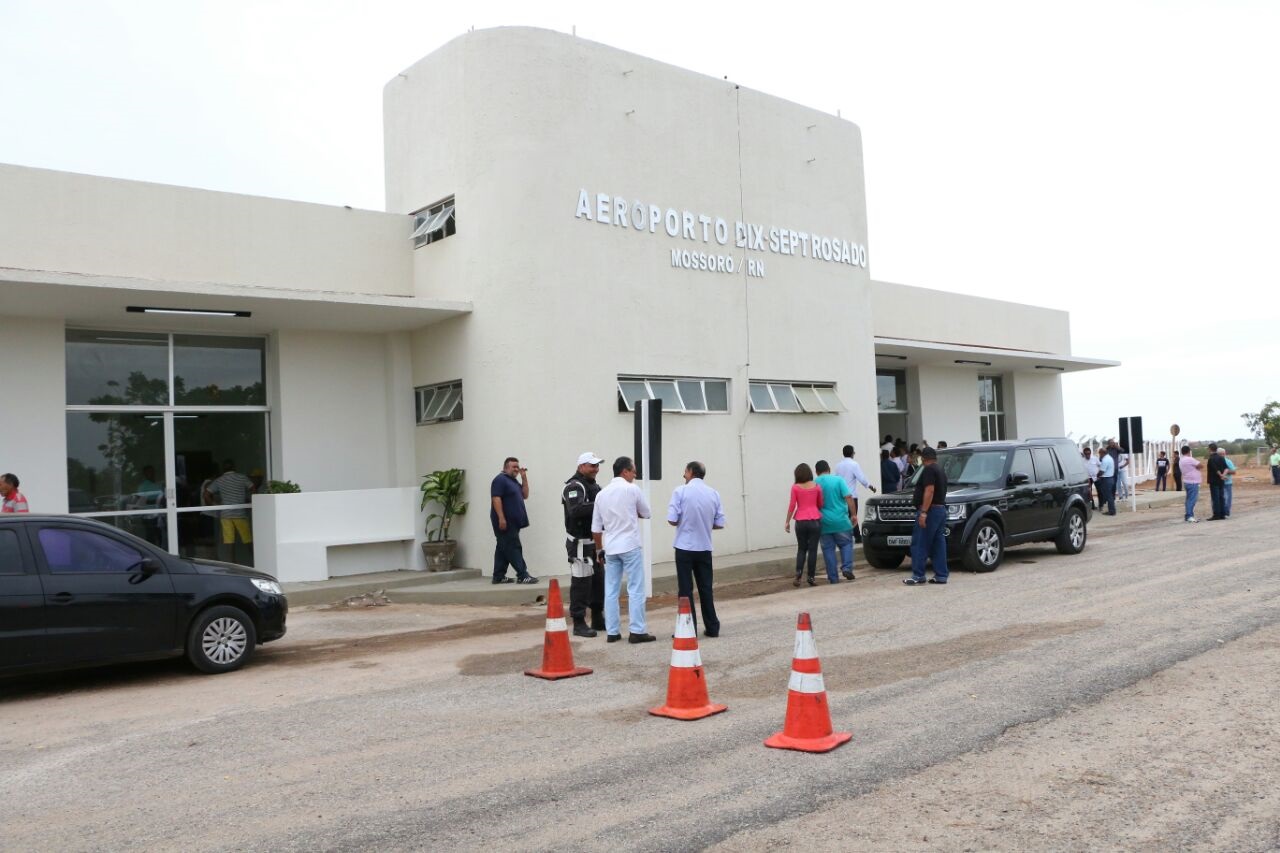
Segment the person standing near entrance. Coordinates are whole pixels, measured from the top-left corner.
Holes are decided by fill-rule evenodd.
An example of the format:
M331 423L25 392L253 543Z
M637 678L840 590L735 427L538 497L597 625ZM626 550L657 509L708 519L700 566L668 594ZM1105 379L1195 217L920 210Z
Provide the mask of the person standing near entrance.
M1170 463L1165 451L1160 451L1156 463L1156 480L1155 491L1167 491L1167 477L1170 467Z
M932 562L934 577L927 583L946 584L949 578L945 532L947 513L945 502L948 486L946 474L937 463L937 452L932 448L925 448L921 453L922 471L916 482L913 498L913 503L917 510L916 524L912 527L911 557L912 577L902 580L905 585L914 586L926 584L926 561Z
M724 528L725 518L719 493L705 484L705 465L695 460L686 465L683 475L686 485L675 488L668 509L668 523L677 529L674 541L675 559L679 597L690 598L690 604L694 604L693 589L696 582L697 600L702 614L706 637L719 637L720 624L714 605L712 579L712 531ZM694 614L694 631L697 631L697 618Z
M880 461L882 484L882 489L886 494L895 491L899 488L900 474L896 461L891 456L892 451L881 449L880 454Z
M18 477L11 473L4 473L0 478L0 513L29 513L29 506L27 500L18 489L20 482Z
M1116 516L1116 510L1114 489L1116 466L1115 457L1109 450L1098 453L1098 476L1096 480L1099 507L1104 515Z
M604 574L603 559L595 547L591 526L595 498L602 489L596 480L602 459L589 451L579 455L576 472L565 483L561 498L565 518L566 548L571 571L570 594L570 614L574 625L573 632L575 636L594 637L605 627L603 611L604 603ZM591 611L591 624L587 625L586 616L588 606Z
M1225 454L1220 454L1218 445L1212 441L1208 446L1209 454L1206 464L1206 469L1209 485L1212 513L1210 521L1225 519L1223 503L1223 488L1227 467L1225 463Z
M1201 473L1204 465L1192 456L1191 449L1187 444L1181 447L1181 456L1179 460L1179 465L1185 490L1184 522L1197 523L1199 521L1194 515L1194 510L1202 478Z
M614 479L597 494L591 526L596 552L605 554L605 620L608 643L620 641L620 595L624 574L627 582L629 610L629 642L633 644L651 642L657 639L646 631L646 604L642 544L639 520L651 518L651 511L642 491L634 482L636 475L635 465L629 457L619 456L613 464Z
M821 535L820 542L829 583L834 584L839 582L838 570L847 580L854 581L853 564L853 538L852 531L857 522L853 504L853 497L843 479L831 473L829 464L823 459L815 463L816 483L823 493L823 507L821 513ZM837 564L837 550L840 556Z
M496 541L492 584L511 583L512 579L506 577L506 571L509 565L515 570L517 576L515 582L523 584L537 583L537 578L529 574L523 555L519 531L529 525L525 503L529 494L529 485L526 468L522 467L516 457L506 457L502 470L491 482L491 523Z
M223 558L236 563L252 566L252 532L248 509L242 506L219 511L221 534L219 549ZM223 462L221 475L207 485L207 503L232 505L250 503L254 485L250 479L237 471L234 460L228 458ZM238 553L238 546L242 546L249 552L242 560Z
M859 464L854 458L854 446L846 444L842 449L843 459L837 463L834 473L844 480L853 498L851 506L853 518L857 518L858 512L857 486L860 484L875 494L876 490L869 482ZM856 522L853 528L853 538L856 543L861 543L861 535Z

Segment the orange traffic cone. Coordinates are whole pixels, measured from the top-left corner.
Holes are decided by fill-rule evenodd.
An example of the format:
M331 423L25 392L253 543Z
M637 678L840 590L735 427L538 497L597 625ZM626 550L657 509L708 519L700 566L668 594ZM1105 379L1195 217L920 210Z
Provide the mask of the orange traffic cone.
M572 654L558 580L553 578L549 584L548 602L542 668L526 670L525 675L551 680L574 677L592 673L593 669L574 666Z
M728 710L726 705L710 703L693 622L689 597L680 597L679 607L669 675L667 701L664 706L650 709L649 714L684 720L699 719Z
M769 747L819 753L831 751L852 738L849 732L833 732L824 684L808 612L801 612L798 618L796 641L789 686L787 712L783 730L763 742Z

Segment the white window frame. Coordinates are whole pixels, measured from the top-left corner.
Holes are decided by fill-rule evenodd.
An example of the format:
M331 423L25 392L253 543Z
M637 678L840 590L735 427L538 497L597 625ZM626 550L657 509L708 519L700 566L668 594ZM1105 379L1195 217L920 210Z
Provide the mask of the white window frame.
M459 421L463 420L463 384L461 380L415 387L415 413L418 425Z
M769 380L753 380L749 383L747 399L750 411L765 414L833 414L847 411L847 407L839 397L834 383L773 381ZM768 395L768 408L761 402L758 406L756 396Z
M617 397L620 412L634 412L634 404L629 393L623 390L623 385L643 385L647 399L658 399L659 395L654 391L653 383L673 385L676 397L675 405L671 405L672 401L663 398L663 414L670 412L685 414L728 414L730 407L730 379L707 377L650 376L621 375L617 379ZM707 387L709 383L723 385L724 391L725 408L708 408L707 397ZM688 385L697 384L702 403L701 407L694 405L697 401L690 399L686 401L686 393L681 390L681 384Z
M979 374L978 378L979 388L979 399L980 437L982 433L982 427L986 427L987 441L999 441L1005 439L1004 400L1002 375ZM983 383L988 381L992 382L992 399L990 408L985 408L982 387Z
M414 212L413 227L411 238L415 249L443 239L456 233L456 212L455 197L451 196L443 200Z

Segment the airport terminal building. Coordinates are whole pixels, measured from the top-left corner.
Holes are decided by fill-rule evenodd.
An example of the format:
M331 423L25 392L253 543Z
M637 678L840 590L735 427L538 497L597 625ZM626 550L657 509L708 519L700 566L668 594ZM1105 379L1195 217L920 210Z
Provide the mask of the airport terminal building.
M875 281L871 276L860 130L848 121L715 79L556 32L507 27L462 35L394 78L384 91L386 212L373 212L0 165L0 336L5 352L0 469L18 474L33 511L91 515L179 553L251 561L288 581L423 566L417 486L424 471L455 467L467 470L470 512L453 524L461 566L490 565L489 482L509 455L529 467L531 492L524 552L534 574L565 573L559 492L582 450L610 458L632 452L632 407L643 397L663 399L664 479L653 486L655 509L663 508L686 460L699 459L723 498L729 524L716 538L720 554L789 544L782 525L794 465L838 456L847 442L876 482L881 435L933 442L1064 434L1061 373L1115 364L1072 355L1066 312ZM209 491L227 459L251 481L292 480L304 491L283 497ZM254 542L223 546L221 521L244 517ZM669 554L671 530L654 524L654 552Z

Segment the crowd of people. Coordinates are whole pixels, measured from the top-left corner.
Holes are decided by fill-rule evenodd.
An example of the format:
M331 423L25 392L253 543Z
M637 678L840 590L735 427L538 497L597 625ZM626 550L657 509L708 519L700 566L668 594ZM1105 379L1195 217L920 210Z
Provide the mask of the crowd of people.
M1229 519L1231 514L1236 466L1227 454L1227 449L1211 441L1207 446L1209 453L1206 461L1195 460L1190 445L1181 445L1176 463L1169 459L1165 451L1160 451L1155 462L1155 491L1168 491L1167 478L1171 472L1177 490L1184 491L1184 522L1199 523L1195 510L1201 485L1208 479L1212 514L1208 520L1213 521ZM1129 453L1112 438L1096 455L1088 445L1082 449L1082 456L1091 487L1090 502L1095 509L1101 509L1103 515L1115 515L1115 500L1127 497ZM1280 450L1273 446L1271 460L1273 483L1280 486Z

